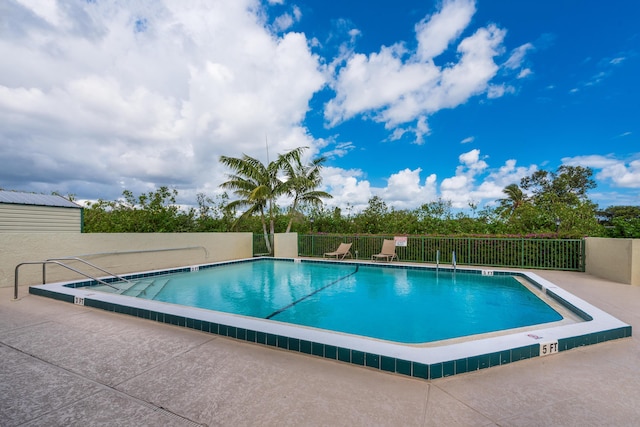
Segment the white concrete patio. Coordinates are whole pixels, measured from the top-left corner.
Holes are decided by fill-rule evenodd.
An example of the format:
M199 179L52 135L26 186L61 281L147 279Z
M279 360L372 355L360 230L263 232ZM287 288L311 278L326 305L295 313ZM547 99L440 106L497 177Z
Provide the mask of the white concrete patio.
M94 425L157 426L219 425L224 426L342 425L347 426L635 426L640 418L640 342L637 336L640 324L640 287L608 282L583 273L535 271L541 276L634 327L634 337L575 349L543 358L536 358L429 382L244 342L141 319L29 295L26 287L21 287L19 301L12 301L13 288L0 288L0 426L90 426Z

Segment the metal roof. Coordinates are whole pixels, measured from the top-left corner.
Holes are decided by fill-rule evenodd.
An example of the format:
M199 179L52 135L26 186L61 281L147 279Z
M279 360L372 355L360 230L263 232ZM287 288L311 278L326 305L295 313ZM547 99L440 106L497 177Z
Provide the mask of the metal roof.
M62 197L57 195L50 195L0 190L0 203L29 205L48 206L71 208L81 208L81 206Z

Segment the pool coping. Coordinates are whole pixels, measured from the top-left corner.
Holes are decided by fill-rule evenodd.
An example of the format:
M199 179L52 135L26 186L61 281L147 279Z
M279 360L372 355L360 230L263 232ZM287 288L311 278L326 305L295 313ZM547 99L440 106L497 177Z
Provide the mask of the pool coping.
M534 273L485 268L457 267L460 272L488 275L514 275L524 277L543 292L582 318L584 322L530 329L454 343L445 341L426 346L388 342L369 338L266 320L120 295L94 291L76 286L86 286L97 282L90 280L79 280L30 286L29 293L68 302L197 330L250 342L367 367L417 378L431 380L506 364L534 357L541 357L583 346L632 336L632 327ZM124 275L129 280L170 273L210 268L225 264L256 261L256 257L237 260L150 271ZM455 269L394 262L374 264L386 268L419 269L450 271ZM273 258L295 262L336 263L341 261L292 258ZM347 261L349 265L371 265L371 262Z

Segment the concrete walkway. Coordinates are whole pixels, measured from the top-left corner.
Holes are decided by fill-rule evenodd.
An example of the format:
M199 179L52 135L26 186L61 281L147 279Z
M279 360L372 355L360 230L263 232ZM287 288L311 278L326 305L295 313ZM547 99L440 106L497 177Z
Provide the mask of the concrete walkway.
M633 326L633 337L438 380L423 381L239 341L145 320L29 295L26 287L20 289L20 300L11 302L13 289L0 288L0 426L191 426L195 425L222 426L620 426L640 426L640 287L617 284L580 273L536 271L538 274Z

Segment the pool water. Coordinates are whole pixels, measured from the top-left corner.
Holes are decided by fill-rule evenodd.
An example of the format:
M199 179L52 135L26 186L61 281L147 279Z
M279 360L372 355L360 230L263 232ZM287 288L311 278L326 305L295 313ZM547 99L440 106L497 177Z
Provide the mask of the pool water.
M562 316L511 275L487 276L458 272L334 263L310 262L295 262L283 260L261 260L256 262L234 263L198 271L156 277L149 287L158 286L155 292L141 292L139 296L165 302L260 318L404 343L422 343L547 323L562 320Z

